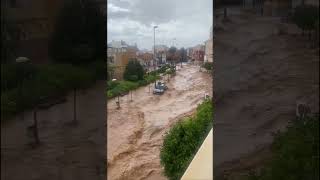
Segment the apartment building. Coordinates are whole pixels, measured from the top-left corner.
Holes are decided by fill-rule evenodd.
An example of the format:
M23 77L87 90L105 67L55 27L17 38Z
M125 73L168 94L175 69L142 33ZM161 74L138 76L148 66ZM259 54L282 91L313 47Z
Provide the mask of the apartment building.
M205 42L205 49L204 62L213 62L213 30L211 25L210 30L210 35L208 40L206 41Z
M163 64L167 62L167 53L169 48L165 45L156 45L155 47L155 51L156 55L155 53L156 59L158 64Z
M192 48L192 61L196 64L202 64L204 61L205 50L205 46L203 45L198 45Z
M274 16L285 16L293 12L296 7L304 3L304 4L308 4L316 6L319 6L319 0L266 0L264 3L264 13L265 15Z
M10 61L20 56L24 56L29 58L35 63L46 63L50 61L48 52L49 40L51 37L56 21L57 16L59 15L60 11L64 4L65 0L56 0L52 1L46 0L1 0L1 19L2 33L4 33L5 40L10 42L14 46L9 48L16 50L11 53L10 57ZM101 0L93 0L97 2L103 13L106 13L106 2Z
M131 46L126 43L127 42L120 40L122 41L113 41L108 44L107 53L107 61L110 66L113 66L114 70L114 76L113 78L119 79L123 79L123 75L125 68L128 63L130 59L136 59L137 57L138 48L135 46Z
M146 69L148 69L149 66L150 68L153 64L152 65L153 60L152 62L153 58L153 54L149 52L139 52L137 58L141 65Z

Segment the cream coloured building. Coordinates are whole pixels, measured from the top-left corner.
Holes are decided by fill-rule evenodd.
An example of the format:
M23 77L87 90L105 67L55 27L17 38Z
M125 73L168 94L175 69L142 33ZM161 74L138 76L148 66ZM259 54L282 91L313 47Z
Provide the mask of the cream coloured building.
M210 36L208 40L206 41L205 42L205 49L204 62L213 62L213 30L211 25L210 32Z

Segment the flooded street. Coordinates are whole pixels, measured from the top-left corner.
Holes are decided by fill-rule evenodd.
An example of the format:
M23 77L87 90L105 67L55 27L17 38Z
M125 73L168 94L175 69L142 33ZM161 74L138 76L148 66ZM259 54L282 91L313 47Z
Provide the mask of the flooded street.
M319 108L319 75L319 50L306 48L306 41L300 38L300 32L295 25L282 23L279 18L256 15L245 11L241 11L235 7L227 9L231 14L228 22L217 21L217 30L215 44L215 59L214 90L216 95L215 104L215 114L213 143L214 149L213 153L215 175L220 175L234 167L246 168L263 161L255 158L249 161L247 157L264 157L256 154L267 151L273 140L273 133L286 128L288 121L294 119L297 102L304 102L310 106L311 112L317 112ZM284 33L278 33L284 29Z
M202 102L206 93L212 95L212 79L208 72L199 72L199 66L189 65L185 65L181 69L179 64L177 68L176 76L172 77L169 81L167 76L162 80L166 82L169 89L162 95L152 95L153 85L142 87L132 92L132 101L130 101L131 95L129 94L120 98L120 104L121 108L117 110L116 103L117 97L108 101L108 120L107 153L108 169L108 180L131 179L151 179L153 180L166 179L162 173L162 169L160 165L160 150L164 134L168 131L173 124L181 118L192 114L195 110L198 104Z
M1 124L1 173L1 179L5 179L18 180L22 179L33 180L39 179L48 180L73 180L71 179L84 180L92 179L99 180L105 180L106 177L103 159L105 159L105 108L106 103L104 97L105 81L100 81L88 89L82 90L78 90L77 101L77 125L69 125L73 118L73 93L71 92L66 98L66 102L54 105L46 109L38 110L37 114L40 145L34 148L29 144L35 141L33 136L28 135L28 127L33 124L33 111L26 111L24 121L20 114Z

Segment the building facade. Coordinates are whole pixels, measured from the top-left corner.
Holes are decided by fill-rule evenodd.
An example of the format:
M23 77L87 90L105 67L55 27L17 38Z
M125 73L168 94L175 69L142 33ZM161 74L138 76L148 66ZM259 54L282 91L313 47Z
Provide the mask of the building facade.
M137 57L137 58L140 63L144 68L146 70L150 69L148 68L150 67L154 64L152 64L153 60L152 62L153 58L153 54L148 52L142 52L144 53L139 53Z
M305 4L307 4L317 6L319 7L319 0L266 0L264 3L264 13L265 15L274 16L285 16L293 12L296 7L304 3Z
M112 42L108 44L107 53L107 59L108 65L113 67L113 74L111 78L122 79L123 79L123 74L126 66L131 59L137 59L137 55L138 49L136 46L130 46L123 41L112 41Z
M169 48L165 45L156 45L155 48L155 55L157 62L157 64L163 64L167 62L167 53Z
M14 46L12 54L10 59L14 59L20 56L24 56L29 58L35 63L46 63L50 61L48 52L49 44L49 39L50 39L55 26L57 17L66 1L62 0L56 0L52 1L46 0L1 0L1 21L2 31L5 35L4 36L5 40L10 42ZM94 0L98 5L103 13L106 14L106 2L101 0Z
M205 50L205 46L203 45L199 45L195 46L192 50L192 61L196 64L202 64L204 61Z
M210 35L208 40L206 41L205 42L205 49L204 62L213 62L213 30L211 25L210 30Z

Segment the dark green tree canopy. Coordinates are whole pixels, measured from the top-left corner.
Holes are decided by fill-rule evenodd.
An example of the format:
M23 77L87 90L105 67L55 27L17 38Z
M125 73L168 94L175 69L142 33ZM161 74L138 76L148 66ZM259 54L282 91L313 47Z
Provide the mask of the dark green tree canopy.
M125 80L134 81L143 80L144 72L144 70L141 64L135 59L130 59L125 69L124 76L123 76Z
M303 30L311 30L315 28L315 25L319 18L319 8L315 6L311 5L299 5L295 10L295 12L293 16L293 20L297 25L299 27Z
M181 59L181 61L187 61L187 54L186 50L182 47L179 51L179 55Z
M177 51L177 48L172 46L173 47L170 47L168 51L167 60L171 61L172 63L175 59L175 55Z
M55 61L62 62L77 64L89 63L98 59L102 59L105 57L106 25L106 19L103 15L98 6L94 1L86 0L79 1L73 0L73 1L65 3L57 19L55 27L53 34L51 38L49 51L50 55Z

